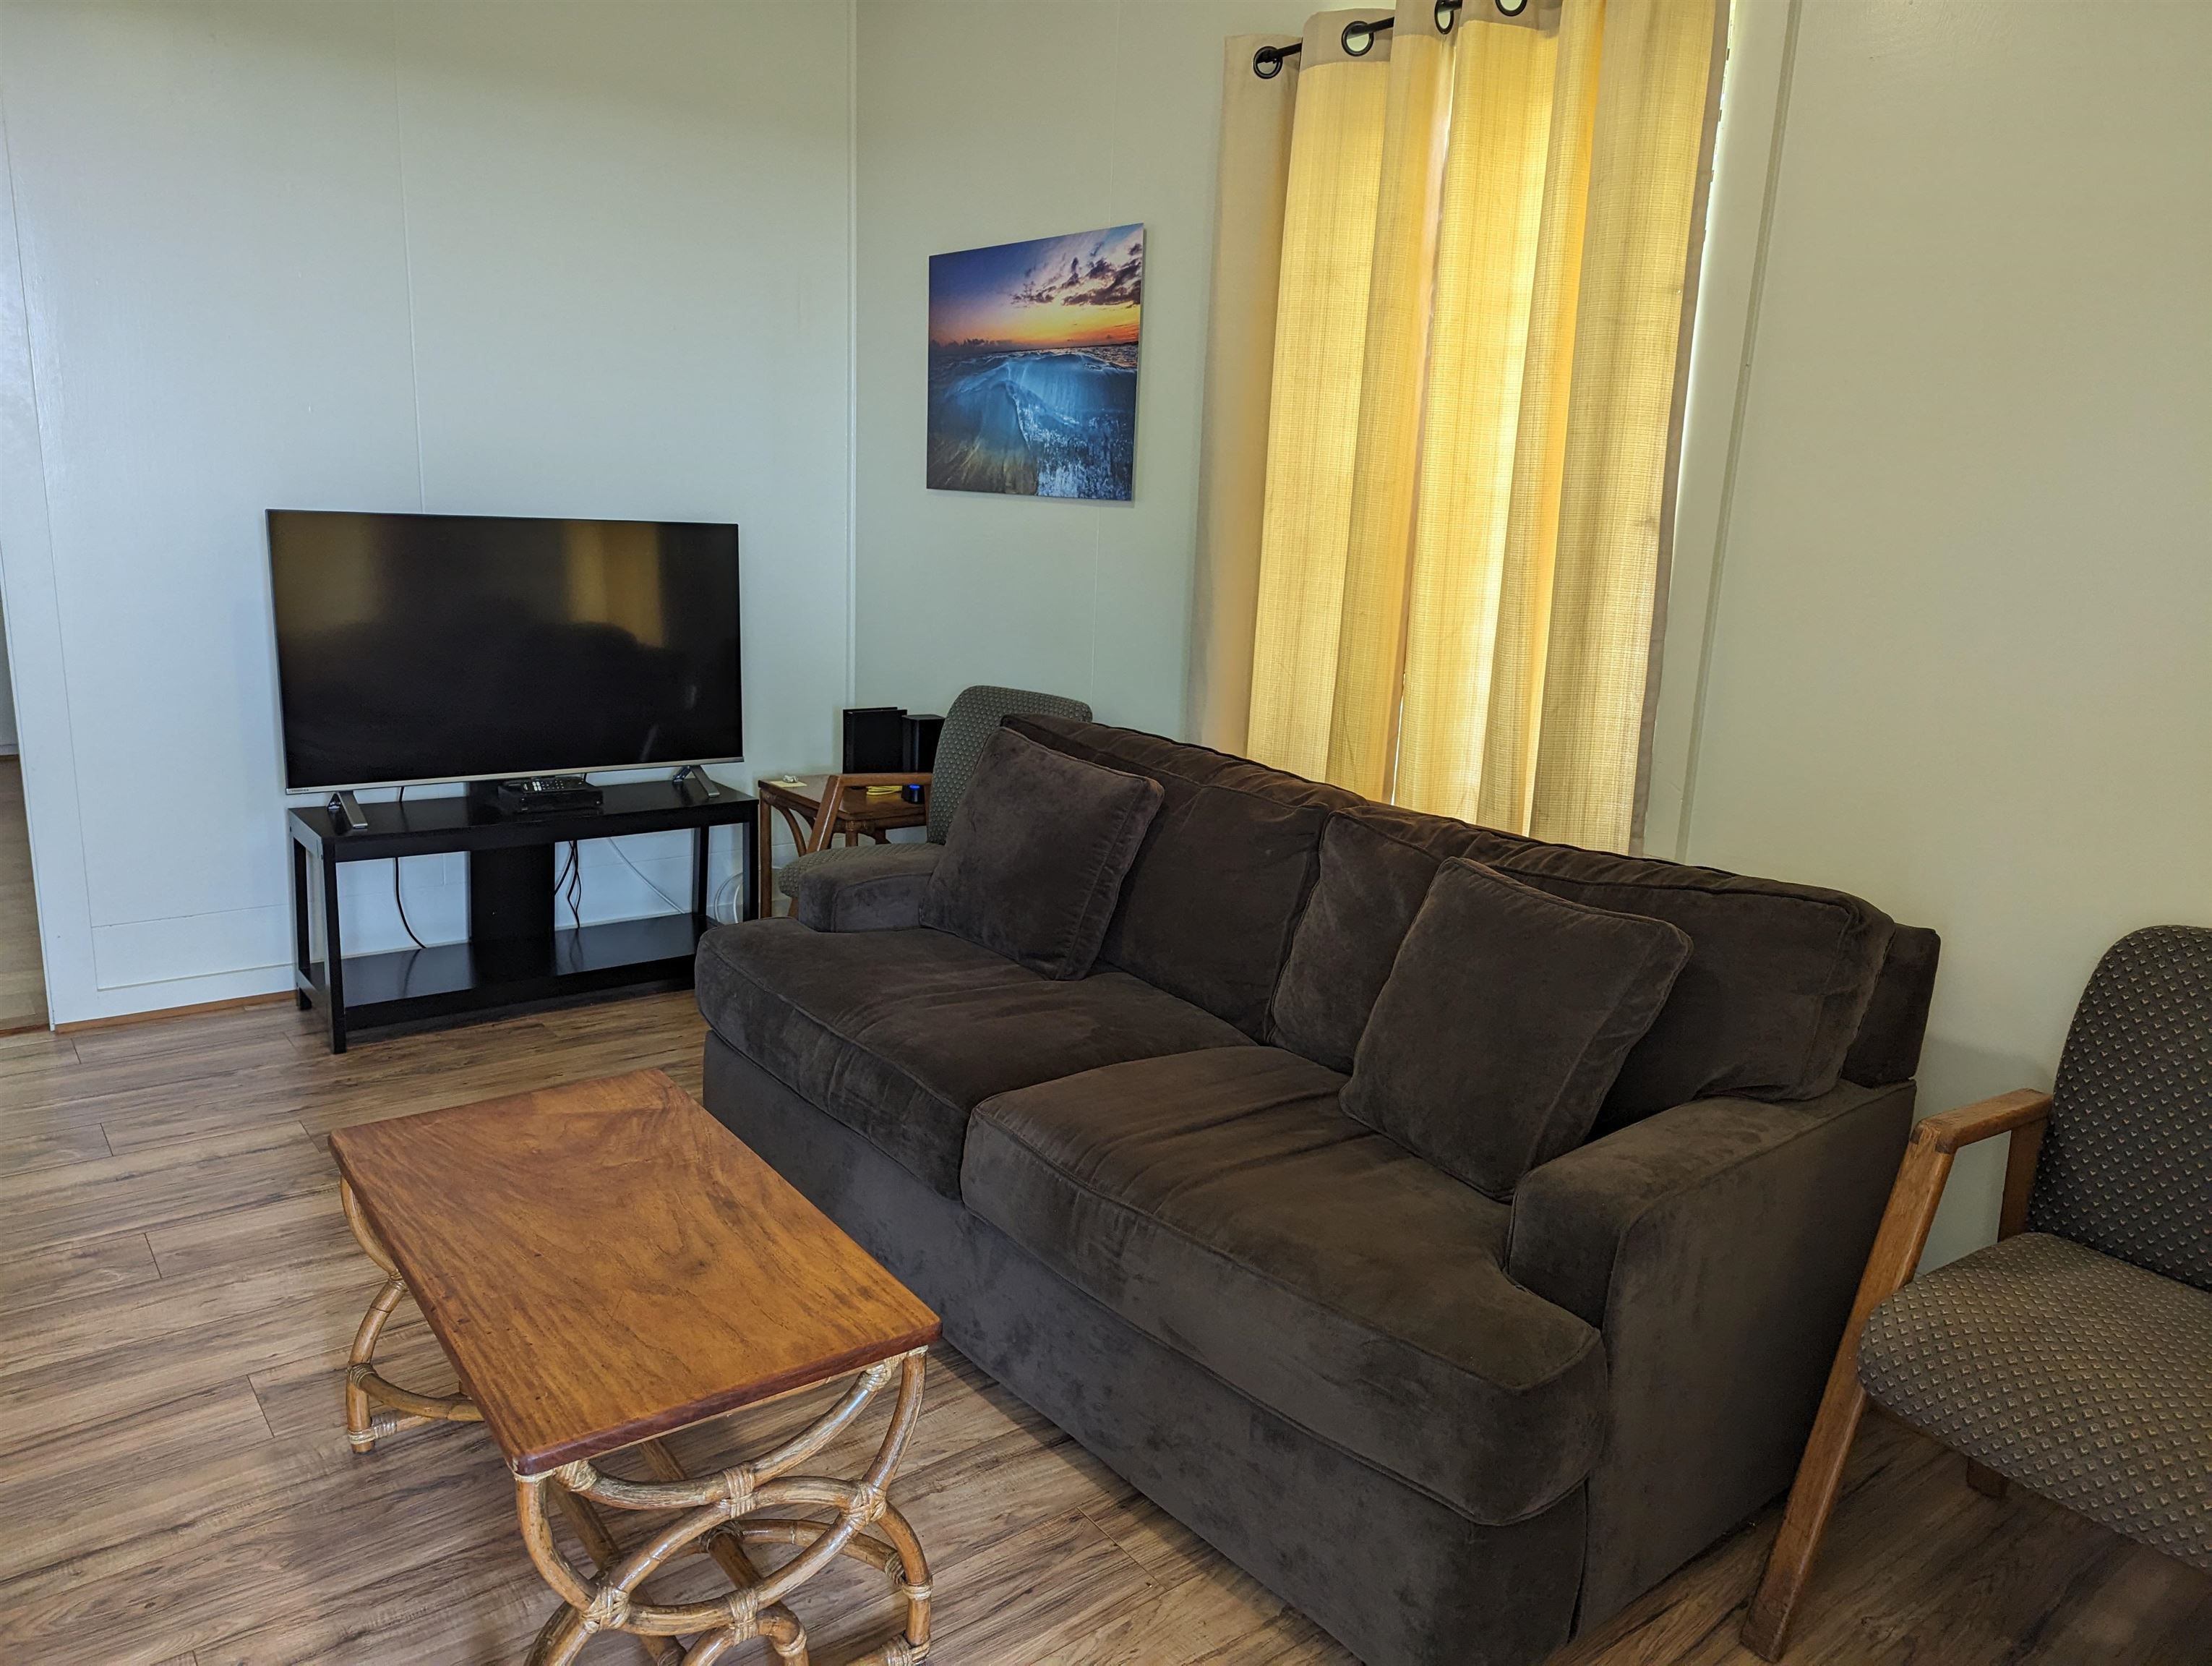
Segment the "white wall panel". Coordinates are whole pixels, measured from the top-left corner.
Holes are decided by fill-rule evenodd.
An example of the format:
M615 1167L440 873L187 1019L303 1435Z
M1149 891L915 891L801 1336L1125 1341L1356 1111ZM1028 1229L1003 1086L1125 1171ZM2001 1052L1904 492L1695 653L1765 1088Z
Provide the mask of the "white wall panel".
M386 492L411 474L413 443L386 18L356 8L124 9L11 9L5 20L4 95L27 288L38 297L30 341L45 430L47 493L69 704L80 762L82 846L94 925L224 913L279 902L276 733L270 690L262 513L270 505L339 492Z
M824 756L848 677L848 9L830 4L199 4L0 5L0 103L18 258L0 259L0 523L54 1015L64 1021L285 986L290 940L261 512L271 505L738 520L744 532L748 752L780 768ZM348 876L349 924L363 947L404 940L384 883ZM613 914L663 906L611 854L594 902ZM435 923L465 917L453 865L425 897Z

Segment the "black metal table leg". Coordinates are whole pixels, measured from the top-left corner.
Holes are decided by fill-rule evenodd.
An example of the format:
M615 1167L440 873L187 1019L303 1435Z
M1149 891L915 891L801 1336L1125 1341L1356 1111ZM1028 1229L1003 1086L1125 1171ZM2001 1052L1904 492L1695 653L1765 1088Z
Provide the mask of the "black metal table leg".
M324 915L325 986L327 992L331 1050L335 1054L345 1052L347 1045L338 885L339 863L325 859L320 864L322 871L322 897Z
M295 1000L299 1011L309 1010L313 1005L307 988L300 987L301 980L312 984L312 938L307 875L307 851L296 839L290 842L292 892L295 945Z

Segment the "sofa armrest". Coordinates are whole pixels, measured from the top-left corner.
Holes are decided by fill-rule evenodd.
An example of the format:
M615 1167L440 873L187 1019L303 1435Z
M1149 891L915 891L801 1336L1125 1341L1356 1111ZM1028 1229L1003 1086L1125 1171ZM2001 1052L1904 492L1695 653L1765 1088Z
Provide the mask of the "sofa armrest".
M1911 1088L1867 1088L1847 1084L1810 1101L1779 1103L1719 1097L1674 1107L1564 1154L1529 1172L1515 1189L1508 1268L1516 1281L1597 1326L1604 1323L1617 1269L1626 1259L1650 1256L1676 1218L1698 1213L1699 1196L1724 1187L1750 1169L1809 1197L1822 1183L1816 1164L1835 1141L1831 1124L1870 1121L1881 1124L1881 1181L1865 1204L1869 1237L1910 1128ZM1729 1234L1729 1223L1714 1220L1711 1231Z
M1601 1329L1611 1371L1609 1445L1590 1482L1591 1523L1583 1620L1602 1617L1692 1556L1789 1484L1911 1129L1914 1091L1910 1082L1871 1087L1846 1083L1813 1100L1782 1104L1721 1097L1674 1107L1553 1159L1524 1177L1514 1197L1508 1263L1514 1280Z
M945 847L932 843L898 843L866 848L808 868L797 879L794 912L802 923L817 931L848 932L904 928L919 925L923 892Z

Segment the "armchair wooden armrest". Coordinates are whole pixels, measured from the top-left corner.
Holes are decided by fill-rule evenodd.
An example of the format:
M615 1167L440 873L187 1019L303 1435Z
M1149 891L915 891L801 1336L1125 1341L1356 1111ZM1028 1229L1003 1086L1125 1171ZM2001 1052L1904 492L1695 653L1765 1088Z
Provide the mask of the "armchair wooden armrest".
M1915 1274L1957 1150L2004 1133L2012 1135L1999 1225L2000 1237L2021 1231L2052 1097L2045 1091L2015 1091L1938 1114L1921 1121L1912 1131L1849 1316L1765 1574L1742 1626L1744 1645L1768 1661L1778 1659L1840 1488L1844 1462L1867 1402L1856 1371L1860 1341L1869 1315ZM1988 1488L1993 1478L1977 1475L1976 1485Z
M1916 1142L1924 1140L1949 1152L1996 1134L2047 1122L2052 1098L2049 1093L2021 1089L1927 1117L1915 1126L1913 1138Z
M902 787L919 786L923 791L923 802L926 807L934 772L872 772L836 773L826 777L814 821L805 849L809 854L826 847L843 796L848 788L896 785Z

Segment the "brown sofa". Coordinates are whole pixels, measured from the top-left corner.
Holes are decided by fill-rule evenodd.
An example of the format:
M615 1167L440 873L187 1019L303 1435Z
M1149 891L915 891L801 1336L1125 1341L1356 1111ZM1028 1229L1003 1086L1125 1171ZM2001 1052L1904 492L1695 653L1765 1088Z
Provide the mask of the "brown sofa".
M1201 748L1068 719L1010 718L1009 727L1061 751L1158 780L1165 793L1090 976L1056 982L918 921L927 861L844 862L801 882L798 917L717 929L699 951L708 1105L944 1314L948 1339L1177 1517L1376 1665L1534 1662L1645 1590L1787 1485L1907 1132L1936 939L1844 894L1543 843L1389 807ZM1589 1140L1528 1172L1508 1201L1492 1201L1346 1116L1337 1105L1362 1030L1438 865L1468 856L1554 895L1679 926L1692 953L1650 1032L1630 1053Z

